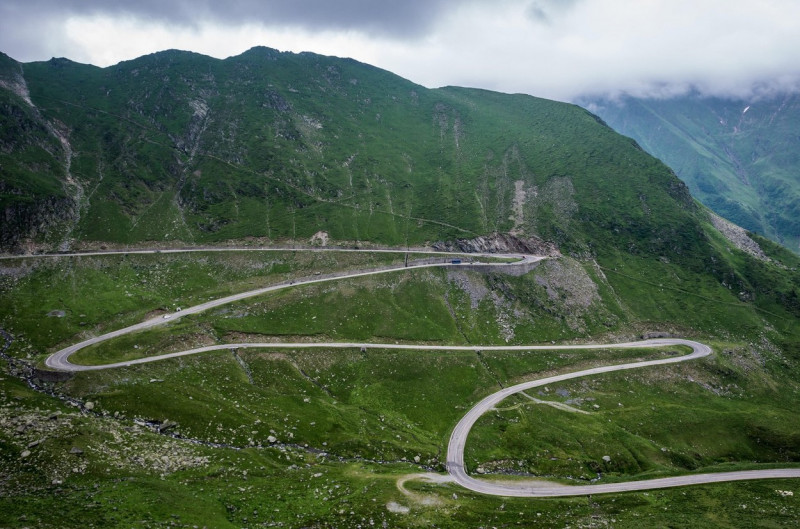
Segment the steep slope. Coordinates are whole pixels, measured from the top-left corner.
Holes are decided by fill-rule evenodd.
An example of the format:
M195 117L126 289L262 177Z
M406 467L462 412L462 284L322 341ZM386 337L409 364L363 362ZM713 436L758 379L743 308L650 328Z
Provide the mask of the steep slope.
M61 200L64 206L33 230L24 216L13 213L30 200L24 192L6 193L3 231L11 249L19 250L25 241L66 248L71 244L197 244L253 238L271 242L326 240L341 244L476 246L504 244L511 250L524 238L535 246L596 264L606 271L614 289L623 290L636 318L714 327L711 311L675 309L675 291L664 292L662 276L679 292L696 291L700 284L712 300L752 302L758 309L796 315L797 276L781 254L763 241L757 242L707 214L670 169L581 107L531 97L452 87L429 90L380 69L351 60L257 48L223 61L172 49L103 69L59 59L22 65L6 58L3 91L20 117L3 128L10 158L17 164L28 145L46 145L34 151L35 178L17 178L4 172L5 187L47 183L35 196L38 204ZM650 290L648 303L640 302L642 288Z
M626 98L615 102L593 101L583 102L618 131L632 137L649 152L663 160L687 183L693 195L719 214L748 229L778 241L797 252L800 248L800 140L797 134L797 124L800 119L800 98L796 94L782 95L750 101L703 97L694 94L665 100Z
M361 241L392 245L415 244L501 232L540 236L578 254L608 245L645 252L694 252L694 206L684 186L668 169L578 107L534 98L455 88L428 90L381 70L349 60L257 48L223 61L185 52L167 51L102 69L58 59L21 66L33 102L45 120L63 124L69 146L70 173L84 191L72 236L75 241L128 244L163 240L196 243L255 237L267 240L306 240L322 230L336 241ZM63 182L66 166L48 171L51 182ZM13 135L21 144L28 137Z
M61 126L47 120L32 103L21 65L0 52L0 215L2 226L0 233L0 248L19 248L25 240L39 240L56 243L75 215L74 200L70 198L69 173L69 146L65 138L65 132Z

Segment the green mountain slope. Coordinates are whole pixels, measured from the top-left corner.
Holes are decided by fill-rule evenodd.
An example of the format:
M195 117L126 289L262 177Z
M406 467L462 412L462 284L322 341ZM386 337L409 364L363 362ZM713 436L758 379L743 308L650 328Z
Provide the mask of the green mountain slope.
M800 248L800 139L797 133L797 124L800 120L800 98L796 95L783 95L751 101L701 97L696 94L665 100L626 98L616 102L586 102L586 106L596 112L610 125L622 133L632 137L648 151L664 161L686 182L695 197L721 215L748 229L778 241L797 252Z
M205 244L225 241L300 242L325 239L340 244L475 246L497 242L497 232L508 248L521 239L543 240L571 257L594 262L607 272L614 289L624 291L635 320L667 321L710 330L718 313L699 308L681 309L676 301L687 290L724 303L748 302L759 310L795 316L798 281L791 259L763 240L760 244L707 214L670 169L581 107L531 97L452 87L430 90L374 67L351 60L257 48L223 61L172 49L102 69L61 59L23 65L4 57L3 91L11 108L4 131L7 157L36 178L3 173L5 208L3 230L7 248L156 244ZM42 222L35 224L14 213L24 207ZM662 275L675 290L664 291ZM639 293L651 289L646 302Z
M270 240L306 240L321 230L337 241L366 241L390 245L415 244L508 231L550 239L569 251L584 252L608 245L657 252L678 250L689 254L694 243L684 230L694 208L684 186L665 167L578 107L534 98L455 88L428 90L381 70L352 61L307 54L294 55L259 47L225 61L171 50L101 69L60 59L20 66L35 109L46 124L63 129L71 164L43 172L50 186L74 199L73 224L63 238L65 248L71 240L126 244L165 240L198 243L254 237ZM37 234L17 232L15 242L42 240ZM42 162L58 158L48 154Z
M19 246L21 237L49 242L61 236L66 224L74 215L74 204L67 196L66 168L68 155L61 140L62 131L44 118L32 104L20 65L5 55L0 54L0 210L2 214L2 228L0 232L0 247L5 249Z

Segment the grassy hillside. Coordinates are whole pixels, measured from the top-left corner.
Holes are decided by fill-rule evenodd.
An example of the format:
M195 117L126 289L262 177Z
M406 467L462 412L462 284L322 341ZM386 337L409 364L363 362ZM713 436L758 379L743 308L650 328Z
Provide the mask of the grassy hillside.
M782 496L778 491L797 490L791 480L724 484L633 494L542 501L486 497L452 486L405 481L406 494L397 488L398 478L422 470L412 461L343 460L282 443L272 447L211 447L183 442L135 424L130 419L86 413L35 393L13 378L0 379L0 418L10 426L29 425L23 434L3 434L2 468L4 475L0 523L7 527L193 527L255 527L271 524L287 527L362 527L385 524L390 527L451 527L502 526L555 527L605 524L616 527L666 526L689 527L791 527L800 515L798 496ZM238 391L246 382L234 360L218 358L202 368L197 361L185 366L190 373L202 372L230 377L228 389ZM332 399L308 387L303 398L310 398L314 408ZM145 385L158 386L145 378L163 372L125 373ZM387 383L386 373L378 371L364 382ZM272 378L281 361L262 360L272 365ZM261 392L262 379L254 386L248 392ZM44 437L45 441L31 448L24 447ZM468 361L462 363L463 369L473 371ZM257 404L271 400L268 393ZM21 459L24 449L32 453ZM383 365L391 373L392 363Z
M800 250L800 179L797 175L800 163L796 125L800 115L800 104L796 95L783 95L747 100L710 98L693 95L663 100L626 98L618 102L586 102L588 106L619 132L632 137L649 152L663 160L686 182L694 196L719 214L748 229L782 243L796 252Z
M59 241L128 244L161 241L203 243L252 237L270 241L305 240L322 230L336 241L361 241L392 245L415 244L508 231L550 239L571 252L595 252L610 246L652 253L668 251L697 252L696 243L685 228L695 209L683 185L668 169L578 107L534 98L455 88L429 90L381 70L355 61L257 48L223 61L185 52L166 51L103 69L59 59L19 66L36 109L48 123L59 124L71 149L70 166L44 172L50 185L75 201L74 225ZM43 240L41 234L17 233L16 243Z
M0 249L19 248L28 239L42 241L52 245L60 243L74 216L74 203L68 198L67 165L69 156L59 137L64 131L46 119L31 104L21 65L0 52L0 209L2 216L0 235Z

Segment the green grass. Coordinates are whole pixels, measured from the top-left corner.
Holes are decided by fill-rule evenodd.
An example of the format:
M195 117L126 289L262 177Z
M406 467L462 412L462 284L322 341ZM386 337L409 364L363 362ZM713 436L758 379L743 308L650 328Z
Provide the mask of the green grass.
M318 231L327 231L335 241L366 241L387 245L424 244L511 230L515 187L520 183L527 198L522 206L521 233L540 236L575 254L591 254L611 248L653 255L671 252L706 254L697 237L697 211L684 187L667 168L579 107L531 97L452 87L430 90L389 73L358 62L309 54L280 54L255 50L222 61L182 52L163 52L102 69L63 60L26 64L24 70L31 95L43 117L21 116L14 121L46 131L44 120L66 124L75 156L70 170L87 191L72 235L78 242L127 244L170 241L204 243L253 237L273 241L306 241ZM37 163L56 165L38 177L51 188L61 189L64 175L56 171L59 161L38 152ZM14 142L14 156L21 156L29 134ZM44 187L35 193L37 200L48 198Z
M238 446L268 445L267 438L272 434L283 442L305 444L342 456L409 461L418 455L424 463L440 469L442 448L452 427L466 410L482 396L497 389L498 378L512 372L515 379L543 369L558 369L578 363L639 358L642 351L611 351L510 353L427 352L422 345L418 351L346 350L241 350L210 353L119 370L77 374L63 389L93 403L105 412L162 422L167 419L178 422L177 430L189 437Z
M214 309L207 313L185 317L154 329L114 339L82 349L72 357L76 363L99 364L184 350L202 345L243 341L269 341L277 337L283 340L348 341L459 344L525 344L592 336L599 330L607 331L618 326L625 316L612 314L600 307L601 298L595 299L590 307L581 307L576 299L581 295L560 282L571 282L583 269L567 261L562 265L544 264L526 276L519 278L498 273L483 275L468 269L442 270L411 270L384 275L349 279L282 290ZM565 289L549 297L540 281L549 280L553 291Z
M592 415L566 414L521 400L483 420L468 445L468 465L514 457L526 468L563 477L593 474L598 455L613 446L608 479L716 468L796 463L797 362L800 358L797 258L759 239L772 262L760 263L736 250L708 225L706 215L671 171L577 107L532 98L456 88L429 90L358 62L260 48L223 61L172 50L103 69L58 60L25 65L25 76L41 117L22 112L20 101L8 101L4 133L13 140L7 197L32 208L17 216L22 227L44 213L53 228L30 234L4 223L4 248L24 238L56 245L68 231L87 247L237 241L305 241L324 230L335 240L405 247L511 230L516 182L527 192L520 232L557 243L565 257L542 263L520 278L497 271L419 270L289 289L220 308L82 351L75 359L91 363L162 353L201 344L272 339L420 342L418 351L246 350L212 353L112 371L82 373L47 388L95 406L89 414L27 389L14 374L1 376L0 526L206 525L239 527L274 521L290 526L499 526L791 526L798 517L798 500L776 494L794 482L741 483L585 499L533 501L482 497L452 485L408 484L409 489L432 496L432 504L406 497L395 485L398 474L441 469L449 430L470 406L499 386L538 375L638 355L639 351L489 354L429 352L424 343L484 344L627 340L654 330L714 341L721 353L715 359L564 385ZM85 257L2 261L0 326L14 337L9 354L38 365L54 350L82 339L203 301L293 278L400 262L402 255L312 254L286 252ZM64 187L58 147L43 120L65 124L74 151L71 170L86 192L79 223L62 206L56 219L41 204ZM173 433L207 443L196 444L153 433L138 423L167 420ZM387 511L389 500L410 508L407 516ZM195 115L201 93L211 119ZM196 463L165 468L175 457ZM56 145L50 155L30 145ZM559 449L558 460L535 457ZM65 416L51 421L55 408Z
M294 291L283 291L260 303L252 303L219 310L208 318L218 334L235 333L296 336L303 335L322 335L359 340L389 340L447 342L457 339L455 326L445 304L427 271L409 271L393 276L337 281L335 289L327 285L300 287Z
M62 390L94 403L101 416L83 415L4 376L0 383L3 418L12 402L15 415L35 425L20 437L4 429L2 469L12 479L5 481L0 521L5 526L73 527L177 524L234 527L271 521L291 527L323 526L348 527L373 521L399 527L442 525L450 527L503 524L551 527L592 522L624 527L642 524L703 527L790 526L800 512L796 497L781 497L775 490L794 490L794 480L722 484L631 494L548 500L496 498L471 493L456 486L406 482L406 488L433 503L406 496L396 488L397 477L422 470L412 459L420 454L421 464L441 471L441 452L454 422L493 385L496 376L512 380L540 370L564 370L588 363L618 361L645 353L637 351L483 354L489 372L475 354L367 350L366 356L356 351L240 351L253 381L229 352L120 370L76 375ZM699 402L694 391L665 377L659 384L612 386L592 383L591 393L613 423L608 426L604 415L597 429L616 431L630 422L634 397L625 396L630 388L650 399ZM242 451L180 443L133 425L133 417L162 421L168 418L178 423L173 432L243 447ZM161 453L173 457L178 452L201 459L199 465L184 468L161 467ZM25 460L18 457L27 442L41 437L40 429L55 424L62 430L51 431ZM703 396L700 414L719 406L731 415L725 397ZM764 398L759 413L767 423L781 407ZM407 514L395 514L386 509L390 501L411 509ZM527 437L527 445L548 438L546 430ZM264 439L268 434L292 445L272 446ZM708 435L726 441L732 433L712 430ZM85 449L80 457L68 453L73 445ZM305 443L330 455L324 456L304 448ZM615 410L619 398L625 399L625 411ZM54 422L46 418L57 410L63 414ZM382 463L347 458L374 458ZM537 405L536 414L550 408ZM550 419L559 425L558 411ZM491 442L505 447L503 438Z
M406 487L435 501L431 505L405 495L395 486L397 476L429 470L444 472L444 451L453 426L473 404L500 386L559 372L665 354L652 350L452 353L427 351L422 344L416 351L350 350L247 350L217 352L116 370L81 373L49 388L94 406L93 414L83 415L3 374L0 420L26 420L38 425L20 436L13 421L0 432L4 484L0 526L154 525L174 523L238 527L273 519L291 527L384 523L400 527L517 524L556 526L602 521L621 527L637 524L715 526L790 524L799 506L775 490L793 490L793 481L729 484L586 499L529 500L483 497L454 486L409 482ZM515 343L579 340L610 342L653 330L679 332L705 341L715 336L716 357L677 366L646 369L558 385L536 398L571 402L591 415L572 414L517 398L480 420L467 443L467 465L551 475L569 482L601 472L605 481L709 471L797 464L794 412L798 405L797 360L787 306L773 303L776 291L743 302L705 277L660 260L630 259L617 261L617 276L605 265L566 258L544 263L520 277L465 268L418 270L292 288L171 322L163 327L110 341L77 354L77 361L102 362L233 340L339 340L456 343L505 343L508 328ZM47 349L78 339L69 325L40 336L31 323L68 318L41 318L42 304L25 301L32 297L78 303L72 310L90 310L91 303L70 296L73 292L104 300L93 317L102 318L109 305L119 313L94 332L139 320L151 308L183 306L269 282L345 268L358 269L393 261L392 255L258 253L237 252L60 258L48 261L3 261L7 269L30 267L17 279L5 278L4 296L11 301L2 325L21 341L10 349L15 356L43 360ZM765 265L746 269L748 285L792 286L768 278L777 268ZM136 424L159 424L170 420L169 432L214 446L197 445L156 434ZM665 276L693 302L683 304L653 282ZM127 305L125 293L137 286L150 297L149 306ZM198 465L163 467L161 456L203 458ZM49 415L57 409L67 416L44 435ZM389 512L389 501L410 508L408 515ZM21 451L38 438L46 438L24 459ZM68 454L73 445L85 450L82 456ZM60 519L51 513L58 507L67 511ZM783 340L777 348L764 337Z
M466 353L388 352L370 349L365 356L357 351L321 350L239 351L239 361L228 351L123 370L121 385L119 373L79 375L69 382L68 391L94 402L105 411L160 421L168 419L178 422L177 430L186 436L238 446L269 445L267 438L272 434L284 443L306 444L342 457L356 457L371 460L410 460L419 455L427 465L440 466L440 444L461 412L461 404L490 382L486 372L479 368L475 355Z
M510 399L496 412L484 416L477 424L467 448L467 461L473 470L478 466L502 472L514 471L586 481L602 475L604 481L646 478L692 471L734 470L769 463L780 464L797 463L800 458L793 417L799 393L797 384L773 364L764 372L757 371L759 363L766 364L766 358L745 347L737 347L711 359L671 367L651 368L570 381L530 391L534 397L566 403L589 414L570 413L532 402L521 396ZM602 461L607 454L611 462Z
M186 307L228 295L277 283L288 279L345 269L367 269L402 262L404 254L376 254L344 253L340 254L280 252L217 252L182 254L136 254L82 257L58 257L42 260L6 260L0 265L10 273L0 277L4 299L0 312L0 325L14 331L16 340L10 352L18 356L49 349L68 342L77 341L83 331L101 333L135 323L159 311L174 312L177 307ZM53 311L63 311L63 317L48 315Z

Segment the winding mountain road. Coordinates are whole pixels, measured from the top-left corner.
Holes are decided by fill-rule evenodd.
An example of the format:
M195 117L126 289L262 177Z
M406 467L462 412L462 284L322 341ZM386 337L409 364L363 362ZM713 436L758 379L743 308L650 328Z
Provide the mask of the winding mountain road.
M52 369L71 372L118 368L213 351L252 348L360 348L459 351L488 351L579 350L609 348L659 347L682 345L691 347L692 352L686 355L646 361L603 366L526 382L503 389L486 397L475 405L458 423L451 434L447 452L447 469L454 482L470 490L489 495L523 497L559 497L647 490L699 484L746 480L789 478L800 478L800 468L795 468L697 474L638 481L589 485L565 485L536 481L510 481L504 482L476 479L467 474L464 461L464 449L469 432L480 417L509 396L533 388L567 380L611 372L684 362L709 356L713 353L709 346L695 341L669 338L610 344L500 346L457 346L334 342L324 343L242 343L222 344L103 365L78 365L69 361L70 356L85 347L127 334L165 324L178 318L251 297L290 287L419 268L449 266L460 267L469 266L451 262L408 266L396 266L367 271L343 273L282 283L210 301L173 314L167 319L160 317L85 340L56 352L45 360L45 364ZM527 255L469 254L473 257L513 257L521 259L511 263L486 263L479 266L517 266L538 261L545 257ZM114 252L119 253L171 253L167 251L148 250L135 252ZM447 255L443 252L429 252ZM112 252L99 252L104 255Z
M64 371L79 371L103 369L132 365L215 350L245 347L242 343L234 347L226 345L155 356L131 361L99 366L83 366L69 362L69 357L85 347L135 332L166 324L186 316L245 299L292 287L415 269L449 267L461 268L474 266L485 267L514 267L532 264L547 257L519 254L458 254L443 252L419 252L415 251L411 253L424 253L452 258L456 257L516 259L508 262L473 263L465 264L449 262L387 266L372 270L327 274L323 276L287 281L277 284L221 298L187 308L174 313L157 317L101 335L93 337L58 351L46 359L45 363L49 368ZM94 255L104 255L135 252L103 252L84 254L71 254L77 256ZM168 253L161 250L143 250L135 253ZM175 250L171 253L200 251L202 250ZM370 252L373 250L342 250L357 252ZM313 249L308 251L332 251L325 249ZM388 250L375 250L379 252L388 252ZM392 252L403 254L403 250ZM221 248L213 251L226 251Z
M560 497L636 491L731 481L779 478L800 478L800 468L697 474L646 480L589 485L564 485L533 480L498 482L473 478L465 471L464 450L469 432L480 417L497 406L502 401L512 395L526 390L572 379L616 371L627 370L688 361L712 355L711 347L691 340L669 338L625 343L598 345L568 345L533 347L529 349L543 349L552 350L610 348L653 347L684 345L692 348L692 353L676 357L598 367L521 383L501 390L486 397L473 407L458 423L451 434L447 454L447 469L455 482L468 489L488 495L524 497Z

